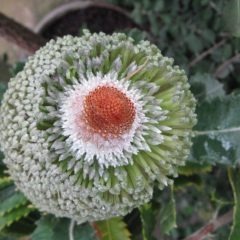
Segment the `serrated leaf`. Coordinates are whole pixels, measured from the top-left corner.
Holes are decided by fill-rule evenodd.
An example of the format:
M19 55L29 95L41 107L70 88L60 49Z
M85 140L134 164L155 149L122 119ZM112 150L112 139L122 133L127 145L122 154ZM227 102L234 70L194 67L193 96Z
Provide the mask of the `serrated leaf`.
M156 215L153 210L152 208L152 204L148 203L146 204L144 204L140 209L141 218L142 224L142 231L143 239L146 240L154 240L157 238L153 237L153 232L156 225Z
M36 211L35 213L30 213L29 216L27 216L22 218L16 222L14 222L9 226L3 229L2 231L5 236L14 237L16 236L18 240L24 240L26 236L32 234L32 233L35 229L36 228L35 221L37 221L38 218L39 220L39 216Z
M193 76L192 76L190 80L191 88L192 92L193 92L195 97L198 101L199 102L204 100L208 100L212 99L216 97L224 96L225 94L225 92L223 88L223 84L221 83L210 75L210 74L205 73L203 74L198 73Z
M228 169L228 174L230 183L232 188L234 199L234 206L233 219L233 223L229 237L229 240L239 240L240 238L240 173L239 169Z
M129 232L125 223L121 218L114 218L107 220L103 221L99 221L95 223L95 226L97 230L97 234L100 240L130 240L130 232Z
M1 178L0 180L3 180L2 187L0 190L0 229L4 229L4 228L9 226L14 222L16 222L23 217L27 216L28 214L34 210L34 208L29 206L28 200L25 197L22 193L16 191L15 187L13 183L10 179L11 178Z
M12 210L14 211L9 212L3 216L0 217L0 230L1 230L6 227L11 225L12 223L17 221L21 218L27 216L31 211L32 213L33 209L29 207L25 206L20 206L19 208Z
M190 159L199 163L208 163L214 165L218 163L226 165L236 165L240 158L240 120L239 116L240 108L239 101L240 103L240 93L229 95L221 98L217 98L201 103L197 108L198 119L198 123L196 127L196 136L193 140L193 145L191 153Z
M24 195L20 192L15 192L15 193L4 201L0 203L0 220L2 216L11 211L14 209L26 204L28 201Z
M173 186L171 186L170 190L171 190L170 194L170 198L166 205L161 207L160 216L160 230L165 234L169 234L169 233L172 229L176 227L176 209L174 195L173 190Z

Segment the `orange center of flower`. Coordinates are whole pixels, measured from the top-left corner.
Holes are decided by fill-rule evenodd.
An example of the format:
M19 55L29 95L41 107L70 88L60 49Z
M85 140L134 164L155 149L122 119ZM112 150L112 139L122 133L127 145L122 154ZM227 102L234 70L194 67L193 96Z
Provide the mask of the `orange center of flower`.
M85 97L84 102L84 118L85 122L90 129L105 138L112 137L118 137L123 133L130 129L134 120L135 116L135 108L133 104L127 96L116 88L108 86L102 86L97 88L91 92Z

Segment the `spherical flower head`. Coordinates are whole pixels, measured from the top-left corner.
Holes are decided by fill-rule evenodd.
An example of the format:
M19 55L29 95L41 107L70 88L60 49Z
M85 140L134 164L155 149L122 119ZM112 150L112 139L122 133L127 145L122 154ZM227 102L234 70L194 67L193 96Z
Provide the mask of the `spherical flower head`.
M100 220L125 215L134 208L151 200L153 192L153 186L157 184L160 189L172 182L172 178L177 176L177 167L184 164L191 146L192 128L196 122L195 109L195 100L191 94L185 73L177 66L173 66L173 60L162 56L158 48L146 41L136 43L125 35L118 33L111 35L93 34L86 31L82 37L67 36L52 40L30 57L23 71L9 82L9 87L2 102L0 120L0 146L5 155L5 162L18 188L41 210L60 216L69 217L79 222Z

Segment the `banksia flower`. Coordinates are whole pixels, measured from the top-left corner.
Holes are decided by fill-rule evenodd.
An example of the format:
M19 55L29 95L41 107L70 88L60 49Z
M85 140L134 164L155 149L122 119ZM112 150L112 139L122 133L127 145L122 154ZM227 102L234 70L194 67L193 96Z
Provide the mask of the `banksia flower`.
M185 163L191 144L192 128L196 121L195 111L195 100L190 91L184 71L173 65L173 60L162 56L158 48L145 40L137 44L123 34L106 35L102 33L93 35L86 31L82 37L74 37L68 36L51 41L27 61L25 69L9 82L9 87L2 102L0 121L0 143L9 171L17 186L40 210L74 219L79 222L92 221L125 215L134 208L149 201L152 197L154 183L161 189L172 182L171 178L177 176L177 167Z

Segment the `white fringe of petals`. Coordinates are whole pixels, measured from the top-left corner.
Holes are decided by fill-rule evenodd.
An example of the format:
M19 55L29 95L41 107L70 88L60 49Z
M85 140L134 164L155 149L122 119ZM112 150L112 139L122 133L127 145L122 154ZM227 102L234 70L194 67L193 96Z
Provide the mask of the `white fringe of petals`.
M136 89L130 88L128 81L123 79L119 81L116 73L109 73L103 76L101 73L94 75L90 73L87 77L87 79L82 79L80 83L69 88L61 97L60 117L62 122L63 134L64 136L68 137L66 141L77 159L83 159L90 163L96 159L101 167L115 166L113 167L129 164L131 160L128 153L135 154L140 150L146 150L147 144L140 134L140 138L134 141L134 137L136 138L139 134L135 133L139 131L141 134L142 126L148 120L143 111L143 103L140 99L142 98L141 93ZM135 118L130 129L125 133L117 138L113 138L110 140L105 139L97 133L94 134L89 131L84 121L79 122L83 112L83 106L84 98L92 91L101 86L108 86L116 88L127 96L131 100L134 105L136 113Z

